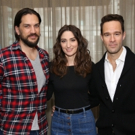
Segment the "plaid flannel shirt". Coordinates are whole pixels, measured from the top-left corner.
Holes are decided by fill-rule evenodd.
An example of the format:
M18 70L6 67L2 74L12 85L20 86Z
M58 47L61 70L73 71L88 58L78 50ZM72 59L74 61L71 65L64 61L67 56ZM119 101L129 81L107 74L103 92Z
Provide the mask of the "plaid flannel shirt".
M48 126L46 117L46 113L45 111L47 106L46 103L47 100L46 95L48 81L49 77L48 60L48 53L44 50L38 47L36 48L39 52L40 61L43 69L44 74L46 78L46 82L39 94L38 91L36 76L34 70L30 61L27 57L22 51L20 46L19 43L13 43L11 46L4 48L0 50L0 97L1 101L0 114L0 128L3 132L3 134L10 135L29 135L31 130L33 120L36 112L37 112L38 116L38 121L40 130L39 133L41 135L45 135L47 134Z

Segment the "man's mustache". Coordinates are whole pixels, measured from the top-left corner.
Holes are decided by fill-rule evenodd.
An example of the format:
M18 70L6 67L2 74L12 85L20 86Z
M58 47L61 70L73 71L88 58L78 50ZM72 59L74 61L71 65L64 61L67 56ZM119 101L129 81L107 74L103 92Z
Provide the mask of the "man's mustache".
M40 37L38 36L40 35L35 34L31 34L27 37L34 36Z

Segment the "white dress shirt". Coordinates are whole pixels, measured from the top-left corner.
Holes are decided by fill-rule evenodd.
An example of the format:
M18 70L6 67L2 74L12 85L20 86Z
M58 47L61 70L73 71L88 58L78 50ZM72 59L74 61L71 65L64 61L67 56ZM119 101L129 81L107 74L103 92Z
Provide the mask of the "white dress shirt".
M105 65L105 72L104 70L105 76L105 82L107 86L110 97L113 102L114 95L116 90L117 84L119 80L121 74L124 66L126 54L126 50L124 46L123 45L123 50L119 58L117 59L116 60L116 68L114 72L113 69L113 68L107 57L107 53L106 52L104 67Z

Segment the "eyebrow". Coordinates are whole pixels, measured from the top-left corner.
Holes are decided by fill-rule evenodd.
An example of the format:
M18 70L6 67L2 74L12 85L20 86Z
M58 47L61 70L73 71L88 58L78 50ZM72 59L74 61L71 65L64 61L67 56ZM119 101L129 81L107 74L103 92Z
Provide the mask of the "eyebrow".
M73 38L69 38L72 39L77 39L75 37L71 37ZM67 39L65 38L61 38L61 40Z
M112 32L115 33L123 33L120 31L114 31L116 32ZM103 35L106 34L110 34L110 32L107 32L103 33Z
M26 23L22 24L25 25L30 25L32 24ZM40 23L36 23L33 25L40 25Z

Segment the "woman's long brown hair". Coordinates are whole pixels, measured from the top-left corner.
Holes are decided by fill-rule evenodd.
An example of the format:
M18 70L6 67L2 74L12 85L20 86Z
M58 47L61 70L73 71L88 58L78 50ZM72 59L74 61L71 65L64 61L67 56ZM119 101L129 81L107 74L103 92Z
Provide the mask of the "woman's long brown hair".
M68 67L66 66L67 62L68 62L64 52L63 51L61 47L60 41L61 43L61 38L62 34L66 31L71 31L78 42L78 47L74 61L74 68L75 72L84 77L86 77L87 74L91 72L92 63L91 61L90 52L87 48L88 44L88 42L82 35L80 29L73 25L65 25L59 30L57 40L56 38L56 43L54 45L53 49L54 55L55 55L53 60L52 61L51 72L52 72L61 77L62 77L67 74L67 69Z

